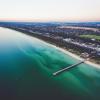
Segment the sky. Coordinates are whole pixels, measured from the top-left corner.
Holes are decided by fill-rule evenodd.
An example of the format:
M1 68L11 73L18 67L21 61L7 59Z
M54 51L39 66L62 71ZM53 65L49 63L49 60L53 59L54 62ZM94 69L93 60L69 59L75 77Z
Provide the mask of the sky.
M0 20L15 20L32 21L100 21L100 0L0 0Z

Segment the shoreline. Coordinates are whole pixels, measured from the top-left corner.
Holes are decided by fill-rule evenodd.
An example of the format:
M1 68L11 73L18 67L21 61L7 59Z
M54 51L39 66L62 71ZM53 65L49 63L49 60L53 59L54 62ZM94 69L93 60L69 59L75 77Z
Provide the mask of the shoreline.
M81 60L85 60L79 56L74 53L72 53L67 50L63 48L59 47L54 44L53 44L42 39L40 39L31 35L31 36L26 34L24 34L32 38L35 38L43 42L43 43L46 44L47 46L50 46L64 53L64 54L71 56L73 58L81 61ZM100 65L99 64L94 63L90 61L86 61L84 63L92 66L97 68L100 68ZM13 30L13 31L16 31L16 30ZM23 32L20 32L20 33L23 33ZM7 28L8 30L9 28ZM17 32L19 32L18 30ZM11 30L12 30L12 29Z

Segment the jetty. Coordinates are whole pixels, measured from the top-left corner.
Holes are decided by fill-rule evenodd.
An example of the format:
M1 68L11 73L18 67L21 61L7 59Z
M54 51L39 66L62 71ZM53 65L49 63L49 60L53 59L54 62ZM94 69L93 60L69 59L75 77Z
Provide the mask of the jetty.
M73 68L83 63L85 63L85 61L87 61L91 58L88 58L84 60L72 65L62 69L58 71L53 73L53 77L54 76L61 74L61 73Z

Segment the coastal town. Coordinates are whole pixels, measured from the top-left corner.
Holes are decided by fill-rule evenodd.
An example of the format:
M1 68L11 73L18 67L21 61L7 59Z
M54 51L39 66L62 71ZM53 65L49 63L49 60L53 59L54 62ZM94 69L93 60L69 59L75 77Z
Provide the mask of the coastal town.
M31 23L25 22L27 23L15 22L0 22L0 26L3 27L11 29L22 32L28 35L30 35L43 40L65 49L80 56L80 57L85 58L92 57L91 61L93 61L95 63L100 64L100 23Z

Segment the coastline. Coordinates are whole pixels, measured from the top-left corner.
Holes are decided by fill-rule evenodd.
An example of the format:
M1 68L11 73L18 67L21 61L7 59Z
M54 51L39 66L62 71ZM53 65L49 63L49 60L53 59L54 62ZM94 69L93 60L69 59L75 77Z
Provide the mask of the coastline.
M70 56L73 57L73 58L81 61L81 60L85 60L84 59L74 53L72 53L65 49L57 46L53 44L42 39L40 39L31 35L32 36L25 34L26 35L31 37L32 39L33 37L41 41L48 46L50 46L64 53L65 54ZM90 61L85 61L85 64L87 64L97 68L100 68L100 65L92 62ZM17 30L12 30L15 31ZM19 32L18 30L17 32ZM20 33L22 33L21 31ZM8 29L8 28L7 27L7 29Z
M75 59L80 60L84 60L84 59L75 54L72 53L62 48L47 42L43 40L39 39L39 40L43 41L46 45L50 46L66 54L67 55L68 55L74 58ZM87 64L97 68L100 68L100 65L98 64L93 63L90 61L85 61L85 64ZM36 39L38 39L37 37Z

